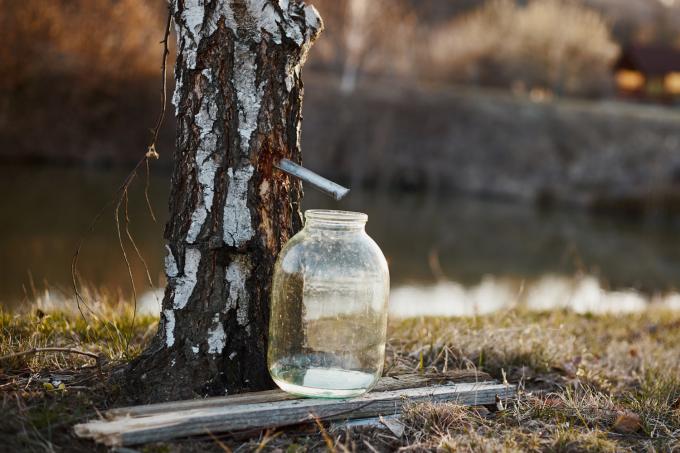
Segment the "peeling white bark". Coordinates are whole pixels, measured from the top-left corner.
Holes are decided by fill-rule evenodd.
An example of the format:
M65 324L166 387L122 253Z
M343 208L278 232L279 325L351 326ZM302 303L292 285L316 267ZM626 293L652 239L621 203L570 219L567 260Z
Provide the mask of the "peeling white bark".
M181 99L181 95L183 83L183 79L181 74L175 79L175 87L171 101L172 104L175 108L175 116L177 117L179 114L179 107Z
M300 76L300 71L301 67L299 62L295 59L292 59L289 57L286 62L286 74L285 81L287 93L291 91L293 87L295 82L295 78Z
M266 31L271 36L273 41L278 44L282 43L281 29L285 34L285 36L295 42L298 46L302 46L305 42L310 41L321 28L321 19L317 10L311 5L304 5L304 10L305 25L300 24L295 20L297 17L297 11L291 11L290 6L297 8L298 5L291 5L290 0L279 0L278 4L284 15L279 14L267 0L249 0L248 7L251 16L256 18L259 29Z
M252 268L251 264L247 257L242 256L237 258L230 263L225 272L225 282L228 286L228 299L225 311L236 309L236 313L237 323L242 326L247 326L249 323L249 306L250 300L246 285L247 280L250 276Z
M229 178L229 184L224 208L223 221L223 236L224 242L228 245L237 247L242 245L253 237L254 233L252 225L251 214L247 205L248 189L249 182L254 172L254 168L251 164L236 170L230 168L226 171Z
M200 264L201 254L198 249L187 247L185 253L185 261L182 275L176 278L174 291L173 304L173 309L181 309L185 307L193 291L197 281L197 275L199 264Z
M187 34L178 34L180 38L178 43L185 60L187 66L194 70L196 66L196 61L197 51L202 39L210 36L216 31L219 20L223 18L227 27L235 31L236 25L231 7L228 0L218 0L213 13L208 19L205 30L203 26L206 12L205 8L206 0L184 0L184 10L181 16L183 22L187 30Z
M171 348L174 344L174 340L175 318L173 310L164 310L163 314L165 321L165 329L166 347Z
M247 0L247 6L248 12L251 17L255 19L258 28L267 32L272 38L275 43L280 44L281 42L281 37L279 25L281 17L268 0ZM259 34L255 32L254 36L255 40L259 42L260 38Z
M298 23L299 14L296 9L291 12L291 7L297 8L297 4L292 6L289 0L277 0L283 15L279 13L268 0L247 0L246 4L248 12L258 29L267 33L275 43L282 44L281 29L285 36L304 48L303 53L303 58L312 42L323 26L320 15L313 5L305 5L303 9L304 13L304 24ZM186 0L181 18L187 33L180 33L180 28L176 23L176 31L178 38L178 46L188 68L195 69L198 49L202 40L210 37L217 29L218 24L222 19L226 27L237 34L238 30L230 0L218 0L210 15L207 19L206 26L203 25L206 13L205 4L207 0ZM176 80L175 91L171 100L178 114L183 81L181 77ZM257 30L251 30L251 38L256 43L261 42L262 36ZM243 91L244 98L249 92L253 94L254 90ZM289 92L290 83L287 78L286 83ZM234 59L238 62L243 60L239 58Z
M239 116L239 124L238 128L240 140L240 148L243 156L247 156L250 146L250 139L257 126L257 120L260 109L263 87L263 83L256 87L256 72L257 68L255 59L256 57L255 53L244 43L236 42L234 51L233 85L234 85Z
M203 27L206 12L205 7L206 0L184 0L184 12L180 15L183 27L175 21L175 28L178 44L178 54L184 58L185 65L191 69L195 69L198 49L202 40L211 36L217 29L217 25L222 18L227 27L235 31L236 26L229 0L218 0L212 15L208 17L207 26ZM175 112L177 116L183 87L183 79L180 71L180 75L176 80L172 103L175 107ZM175 14L178 7L177 2L174 2Z
M165 273L168 278L173 278L178 275L178 271L177 264L172 251L170 247L166 244L165 269Z
M186 0L184 6L184 10L182 14L182 18L188 33L183 36L182 45L183 54L186 60L188 68L195 68L196 60L196 52L202 36L201 32L204 20L205 9L203 0Z
M188 244L194 244L207 218L207 211L204 205L200 201L192 214L190 226L187 235L186 240Z
M256 44L268 35L274 43L282 44L282 32L302 48L301 58L290 61L285 82L288 92L293 87L309 46L322 27L320 16L313 6L303 4L304 17L300 16L299 4L284 0L278 0L279 11L272 5L270 0L245 0L246 10L255 29L248 31L250 40ZM198 179L202 192L202 197L191 216L191 221L186 240L189 244L195 242L211 210L214 192L214 180L218 165L214 157L217 139L213 131L217 113L215 94L206 89L200 110L195 119L200 132L200 143L197 151L196 160ZM257 126L264 85L256 83L256 51L247 43L237 40L234 49L233 84L235 91L241 154L245 157L249 156L251 137ZM185 0L180 18L181 24L177 26L180 54L186 67L195 70L197 53L202 41L209 38L216 31L220 20L235 33L241 33L236 23L233 8L229 0L218 0L212 9L206 10L206 0ZM252 173L252 166L242 170L231 171L229 191L225 204L224 223L224 238L227 245L239 246L252 237L253 232L246 203L247 183ZM181 75L177 80L173 103L177 110L179 106L183 81ZM201 72L209 83L212 79L212 73L207 69ZM240 214L237 210L245 210Z
M225 281L229 288L227 310L232 309L244 304L247 304L248 298L248 293L246 289L246 282L250 275L251 267L249 260L244 256L240 256L230 263L225 272Z
M323 27L321 16L313 5L306 5L304 9L305 21L305 35L303 40L301 36L297 42L301 49L300 57L294 61L288 60L286 70L287 74L285 80L287 90L289 93L294 85L295 78L301 78L301 69L306 60L308 52L316 35L320 32Z
M212 208L215 185L215 175L219 166L216 157L218 137L215 132L215 124L218 116L217 91L206 88L199 111L194 118L199 131L199 142L196 154L196 161L197 177L200 187L201 197L192 215L191 221L186 240L189 244L195 242L203 227L208 214ZM207 85L212 81L212 73L210 69L201 71Z
M196 159L198 167L198 180L202 188L203 201L206 209L210 212L214 195L215 175L218 167L215 157L218 138L215 132L215 125L218 115L218 109L216 97L216 93L211 91L211 95L204 95L201 107L195 119L200 132L200 142L197 153ZM205 69L202 73L208 83L212 82L212 74L210 69Z
M312 5L306 5L304 9L305 14L305 18L307 29L307 41L312 41L315 36L320 32L323 26L322 22L321 17L317 9Z
M282 44L281 28L287 37L301 46L305 40L310 40L321 27L320 15L312 5L305 5L304 10L305 22L304 27L295 21L296 15L290 11L291 3L287 0L278 0L283 16L279 13L268 0L246 0L247 11L258 29L267 33L275 43ZM217 28L219 21L223 19L226 27L234 32L238 32L230 0L218 0L209 17L205 20L206 10L205 5L207 0L185 0L184 9L181 18L187 30L186 34L178 34L179 40L178 46L184 56L186 64L190 69L195 69L197 53L201 40L212 35ZM261 34L256 30L252 30L252 39L256 42L260 42Z
M224 348L226 344L226 333L223 326L221 322L219 322L219 317L217 317L216 323L213 327L208 333L208 337L207 341L208 345L208 353L213 354L217 354L221 353Z

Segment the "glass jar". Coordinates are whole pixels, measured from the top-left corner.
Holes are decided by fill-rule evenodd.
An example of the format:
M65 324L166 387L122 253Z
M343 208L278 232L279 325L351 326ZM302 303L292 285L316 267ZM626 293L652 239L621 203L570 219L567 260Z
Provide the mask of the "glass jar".
M305 214L305 227L284 246L276 262L272 288L268 359L269 371L275 383L284 391L303 396L341 398L359 395L369 391L381 376L385 350L389 277L387 263L379 247L364 231L367 215L354 212L323 210L307 210Z

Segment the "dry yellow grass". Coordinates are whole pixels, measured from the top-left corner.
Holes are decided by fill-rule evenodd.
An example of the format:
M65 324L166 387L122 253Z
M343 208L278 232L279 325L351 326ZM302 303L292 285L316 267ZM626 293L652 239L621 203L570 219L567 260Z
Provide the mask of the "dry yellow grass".
M477 368L521 386L519 398L493 407L468 408L450 404L421 404L409 406L400 419L405 425L404 436L397 438L390 431L377 429L327 430L327 439L313 426L237 438L221 435L218 442L211 438L147 446L145 451L223 451L223 447L265 451L326 451L330 446L336 451L560 451L670 451L680 446L680 313L651 310L640 314L621 316L583 316L564 311L541 313L509 311L477 318L426 318L396 322L391 325L385 373L394 374L410 371L440 372L456 368ZM93 445L73 439L70 428L76 421L95 416L97 411L115 405L124 391L106 379L139 351L155 331L156 319L138 316L133 327L131 308L113 297L101 297L96 313L85 322L77 312L36 312L22 314L2 313L0 317L0 355L45 345L71 347L103 355L100 367L89 357L56 353L25 356L3 361L0 377L0 406L8 422L0 425L0 445L8 445L15 451L92 451Z

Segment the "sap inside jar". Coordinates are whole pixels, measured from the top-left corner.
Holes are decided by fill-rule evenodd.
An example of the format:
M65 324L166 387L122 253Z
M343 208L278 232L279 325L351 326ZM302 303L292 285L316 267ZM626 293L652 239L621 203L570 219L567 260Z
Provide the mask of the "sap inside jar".
M365 232L364 227L368 217L364 214L342 211L310 210L305 213L305 227L284 246L276 262L272 291L268 361L271 375L278 386L284 390L298 395L341 398L359 395L371 389L380 377L383 365L385 348L389 278L386 261L378 246Z

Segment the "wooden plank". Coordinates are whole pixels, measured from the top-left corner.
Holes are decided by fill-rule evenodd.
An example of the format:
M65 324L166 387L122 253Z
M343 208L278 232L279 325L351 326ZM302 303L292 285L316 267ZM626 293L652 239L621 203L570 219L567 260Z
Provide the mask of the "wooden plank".
M497 397L504 399L514 396L516 387L502 384L484 383L458 383L445 385L373 392L354 398L342 400L297 398L271 402L245 403L161 412L143 416L117 418L113 420L97 420L74 426L75 433L80 437L90 438L110 446L126 446L167 440L194 435L276 427L305 423L317 418L324 420L332 420L397 415L405 403L426 401L439 402L447 401L465 405L479 405L494 404Z
M388 429L395 437L400 438L403 434L405 428L404 424L400 421L399 415L390 415L388 416L383 416L367 418L346 420L332 422L329 427L328 431L332 433L342 430L356 428L381 428Z
M172 411L186 410L215 407L239 404L257 403L274 402L300 398L277 389L271 390L218 397L213 397L201 399L170 402L117 408L109 410L104 413L105 418L109 419L113 419L125 416L134 417L143 416Z
M103 414L108 419L113 419L124 416L132 417L172 411L225 406L226 405L255 403L274 402L288 400L299 399L299 397L277 389L264 391L218 397L134 406L111 409ZM429 373L419 374L414 373L395 376L382 377L372 392L378 392L426 386L434 384L464 382L488 383L493 382L491 377L485 373L472 370L454 370L446 373L428 374Z

